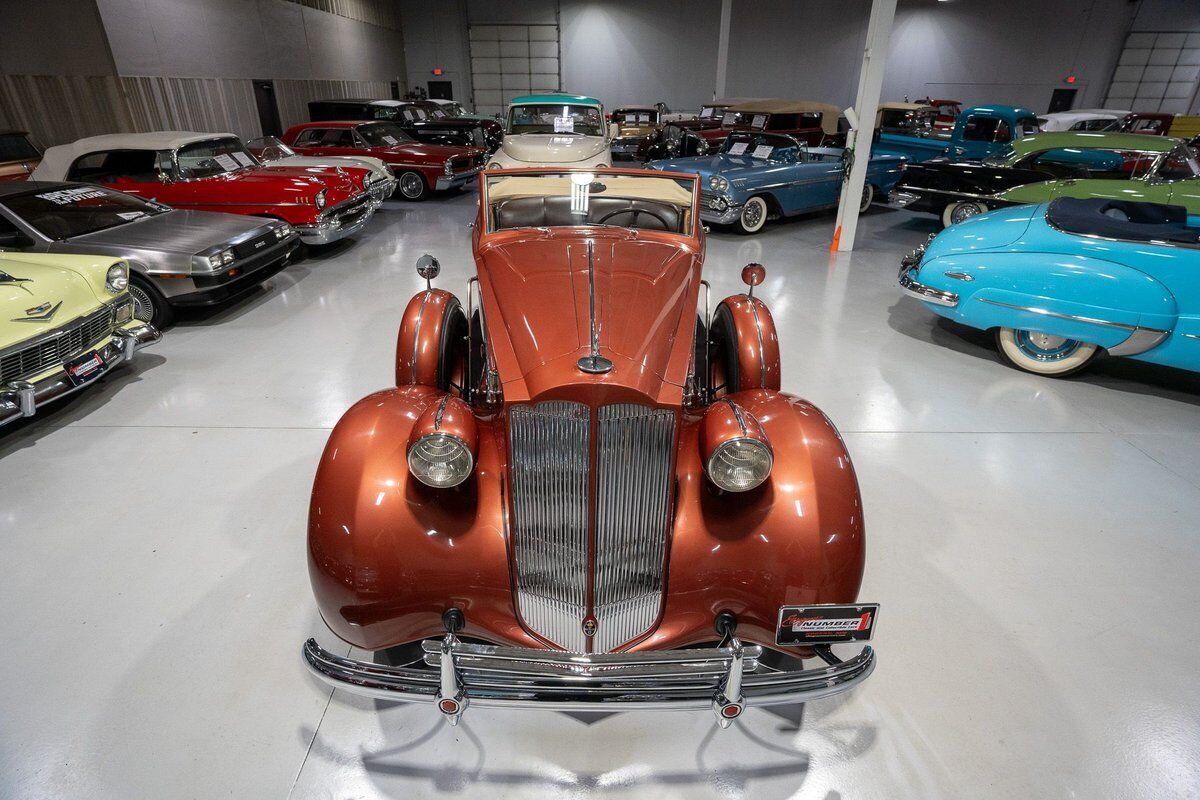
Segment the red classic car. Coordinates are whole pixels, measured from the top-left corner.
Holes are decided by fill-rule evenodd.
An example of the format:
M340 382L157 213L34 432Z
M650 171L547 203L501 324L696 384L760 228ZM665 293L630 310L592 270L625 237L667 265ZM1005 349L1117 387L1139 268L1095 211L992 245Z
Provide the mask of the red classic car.
M370 171L357 168L263 167L234 134L212 134L177 132L99 135L48 149L33 175L34 180L92 182L177 208L234 213L286 220L307 244L326 244L359 232L377 208L366 188Z
M453 724L468 704L559 709L712 709L725 727L747 706L800 702L850 689L869 676L876 659L868 645L878 606L856 602L864 565L863 510L854 471L839 433L819 408L780 389L779 345L771 312L753 293L766 271L754 263L741 272L750 291L725 298L709 314L698 176L640 170L558 171L544 168L485 172L473 240L476 269L464 300L430 284L409 301L399 327L393 386L361 399L335 426L316 472L308 526L309 571L320 614L338 638L378 655L371 661L354 661L308 640L301 650L311 672L339 689L380 698L432 703ZM429 282L440 268L428 254L416 266ZM843 659L832 647L859 645Z
M10 130L0 130L0 180L8 181L15 180L26 180L37 166L42 156L41 152L31 143L26 132Z
M1166 113L1132 112L1127 114L1114 126L1105 130L1126 133L1137 133L1151 135L1168 136L1175 118L1173 114Z
M928 97L922 103L933 107L938 111L933 127L943 130L952 130L955 126L958 117L962 110L962 102L957 100L939 99L932 99Z
M301 155L332 156L368 156L381 159L398 178L400 195L409 200L423 200L431 190L443 191L462 187L486 164L487 152L484 148L421 143L415 140L393 122L328 121L299 124L288 129L281 137L284 143Z
M839 130L840 110L834 105L805 101L765 99L744 102L724 109L721 127L702 129L695 132L714 148L718 147L732 131L760 131L787 134L811 146L840 146L844 141L844 133Z

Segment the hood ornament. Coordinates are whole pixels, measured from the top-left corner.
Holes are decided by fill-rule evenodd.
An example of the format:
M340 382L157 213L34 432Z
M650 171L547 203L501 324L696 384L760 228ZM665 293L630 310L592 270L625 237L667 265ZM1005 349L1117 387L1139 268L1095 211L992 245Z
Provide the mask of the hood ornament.
M49 321L56 313L62 304L62 301L52 305L50 302L44 302L32 308L25 309L25 317L11 320L17 322L40 322Z
M610 360L600 355L599 338L599 331L596 317L595 298L594 243L588 239L587 248L590 325L590 354L577 360L577 366L580 371L590 374L603 374L612 370L613 364Z

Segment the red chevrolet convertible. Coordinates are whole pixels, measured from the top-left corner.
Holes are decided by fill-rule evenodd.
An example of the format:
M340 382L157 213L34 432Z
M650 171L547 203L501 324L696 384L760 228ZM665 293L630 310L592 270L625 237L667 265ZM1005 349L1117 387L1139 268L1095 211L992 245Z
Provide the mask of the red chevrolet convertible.
M749 290L711 305L702 271L706 240L699 219L700 188L696 175L613 169L595 171L493 170L483 174L473 243L477 271L462 298L432 284L440 265L428 254L416 266L429 284L409 301L398 331L394 386L362 398L336 425L319 464L311 501L307 547L313 588L323 620L341 640L377 654L371 662L342 657L308 640L302 654L314 674L339 689L378 698L431 703L453 724L469 704L563 710L712 709L723 728L750 706L801 702L850 689L865 679L876 665L869 640L879 607L857 602L864 564L863 511L853 466L835 427L818 408L781 390L779 347L771 312L754 293L766 271L755 263L741 271Z

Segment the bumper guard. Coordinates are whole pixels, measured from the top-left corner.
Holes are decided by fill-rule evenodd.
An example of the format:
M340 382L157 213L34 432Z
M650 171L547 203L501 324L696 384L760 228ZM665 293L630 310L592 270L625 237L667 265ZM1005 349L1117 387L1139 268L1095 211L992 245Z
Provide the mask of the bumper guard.
M328 684L351 693L385 700L434 703L450 724L455 725L468 704L491 707L605 711L628 710L714 710L719 726L726 727L747 707L806 702L852 689L870 675L877 660L869 645L849 660L840 660L826 644L813 649L826 666L802 670L777 670L760 663L762 647L730 637L724 646L715 648L625 653L587 654L463 643L452 632L441 639L422 641L424 666L391 666L353 660L328 652L310 638L303 646L303 657L311 673Z

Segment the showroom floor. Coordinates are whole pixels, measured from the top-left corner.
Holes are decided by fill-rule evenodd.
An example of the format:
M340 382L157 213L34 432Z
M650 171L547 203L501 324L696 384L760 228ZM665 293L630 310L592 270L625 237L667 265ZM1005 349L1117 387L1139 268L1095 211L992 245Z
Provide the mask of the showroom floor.
M830 258L831 214L774 224L756 239L711 235L706 273L718 297L737 291L738 268L749 260L765 263L770 275L759 293L773 307L784 349L784 388L813 399L840 426L855 459L868 513L868 561L862 599L881 603L878 671L858 692L800 708L749 711L731 730L717 730L710 713L634 713L599 717L473 709L452 729L429 708L382 704L331 692L303 671L298 648L308 635L335 647L310 598L303 530L314 467L331 427L351 402L391 381L395 329L406 300L421 284L411 265L426 250L444 264L438 285L461 292L471 267L468 226L476 195L463 194L415 205L388 202L361 240L302 260L232 309L184 320L129 370L49 413L0 433L4 574L0 584L0 796L7 798L334 798L491 797L1158 798L1200 795L1200 687L1194 679L1200 644L1194 593L1200 566L1200 376L1113 360L1078 378L1053 382L1001 367L986 337L952 328L895 289L897 259L932 231L932 219L877 207L864 220L859 249L851 260Z

